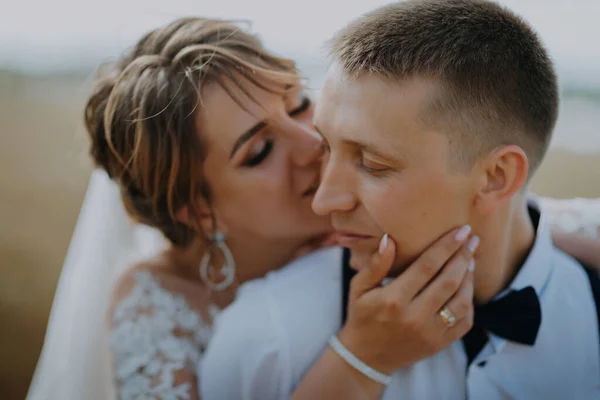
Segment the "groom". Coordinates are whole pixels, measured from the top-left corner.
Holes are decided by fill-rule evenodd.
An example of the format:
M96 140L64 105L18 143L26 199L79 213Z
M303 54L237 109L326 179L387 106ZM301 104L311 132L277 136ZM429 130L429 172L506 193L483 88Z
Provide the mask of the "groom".
M432 242L453 227L468 223L481 238L474 278L475 325L469 334L434 356L393 373L383 399L529 399L600 398L600 356L597 307L598 281L580 265L553 247L544 215L536 203L525 200L528 184L544 156L558 114L558 82L551 61L535 33L523 20L494 3L471 0L429 0L394 3L361 17L337 34L331 43L331 62L314 122L323 137L329 152L322 183L312 205L316 212L331 215L334 227L341 233L341 242L351 248L351 265L358 270L366 264L385 232L398 243L393 275L398 275ZM288 311L267 335L260 329L242 329L241 342L227 344L215 337L215 359L208 385L243 394L244 398L278 399L290 394L304 372L326 345L326 337L340 328L339 315L326 305L337 286L324 284L318 270L306 269L305 276L286 283L295 289L276 292L276 307ZM236 304L224 315L225 319L253 321L267 306L247 296L247 305ZM303 289L292 285L312 281L316 285Z

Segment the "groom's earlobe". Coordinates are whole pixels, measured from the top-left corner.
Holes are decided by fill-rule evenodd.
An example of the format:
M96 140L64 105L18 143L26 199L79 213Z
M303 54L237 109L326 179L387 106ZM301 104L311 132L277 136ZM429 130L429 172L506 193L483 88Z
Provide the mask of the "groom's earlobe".
M525 153L519 146L513 145L507 145L495 150L486 157L481 163L482 173L482 183L477 195L475 205L481 213L486 214L492 213L512 199L527 183L529 166L527 157Z

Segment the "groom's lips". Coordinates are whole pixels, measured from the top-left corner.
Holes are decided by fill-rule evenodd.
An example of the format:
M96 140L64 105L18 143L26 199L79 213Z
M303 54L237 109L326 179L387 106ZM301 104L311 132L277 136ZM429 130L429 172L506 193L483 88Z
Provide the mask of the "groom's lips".
M344 247L348 247L351 248L363 244L368 241L374 238L374 236L361 234L354 232L341 230L336 230L335 234L339 244Z

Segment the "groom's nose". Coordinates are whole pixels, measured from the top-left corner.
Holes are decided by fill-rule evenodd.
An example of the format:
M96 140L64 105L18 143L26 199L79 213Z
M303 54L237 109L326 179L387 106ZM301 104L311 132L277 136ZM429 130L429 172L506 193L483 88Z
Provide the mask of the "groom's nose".
M320 185L311 204L314 212L319 215L327 215L336 212L345 212L353 210L357 204L356 198L352 190L352 185L353 179L351 170L338 163L334 160L330 159L325 164Z

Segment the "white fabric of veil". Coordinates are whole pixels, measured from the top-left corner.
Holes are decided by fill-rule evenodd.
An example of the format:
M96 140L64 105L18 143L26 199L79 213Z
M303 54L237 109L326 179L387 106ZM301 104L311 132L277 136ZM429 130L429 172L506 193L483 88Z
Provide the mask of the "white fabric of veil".
M106 400L115 398L112 382L106 326L106 315L115 281L128 265L143 257L147 257L161 250L167 244L161 234L153 229L135 224L127 217L117 186L104 171L97 170L92 173L89 185L59 280L52 307L43 347L26 400L66 399Z

